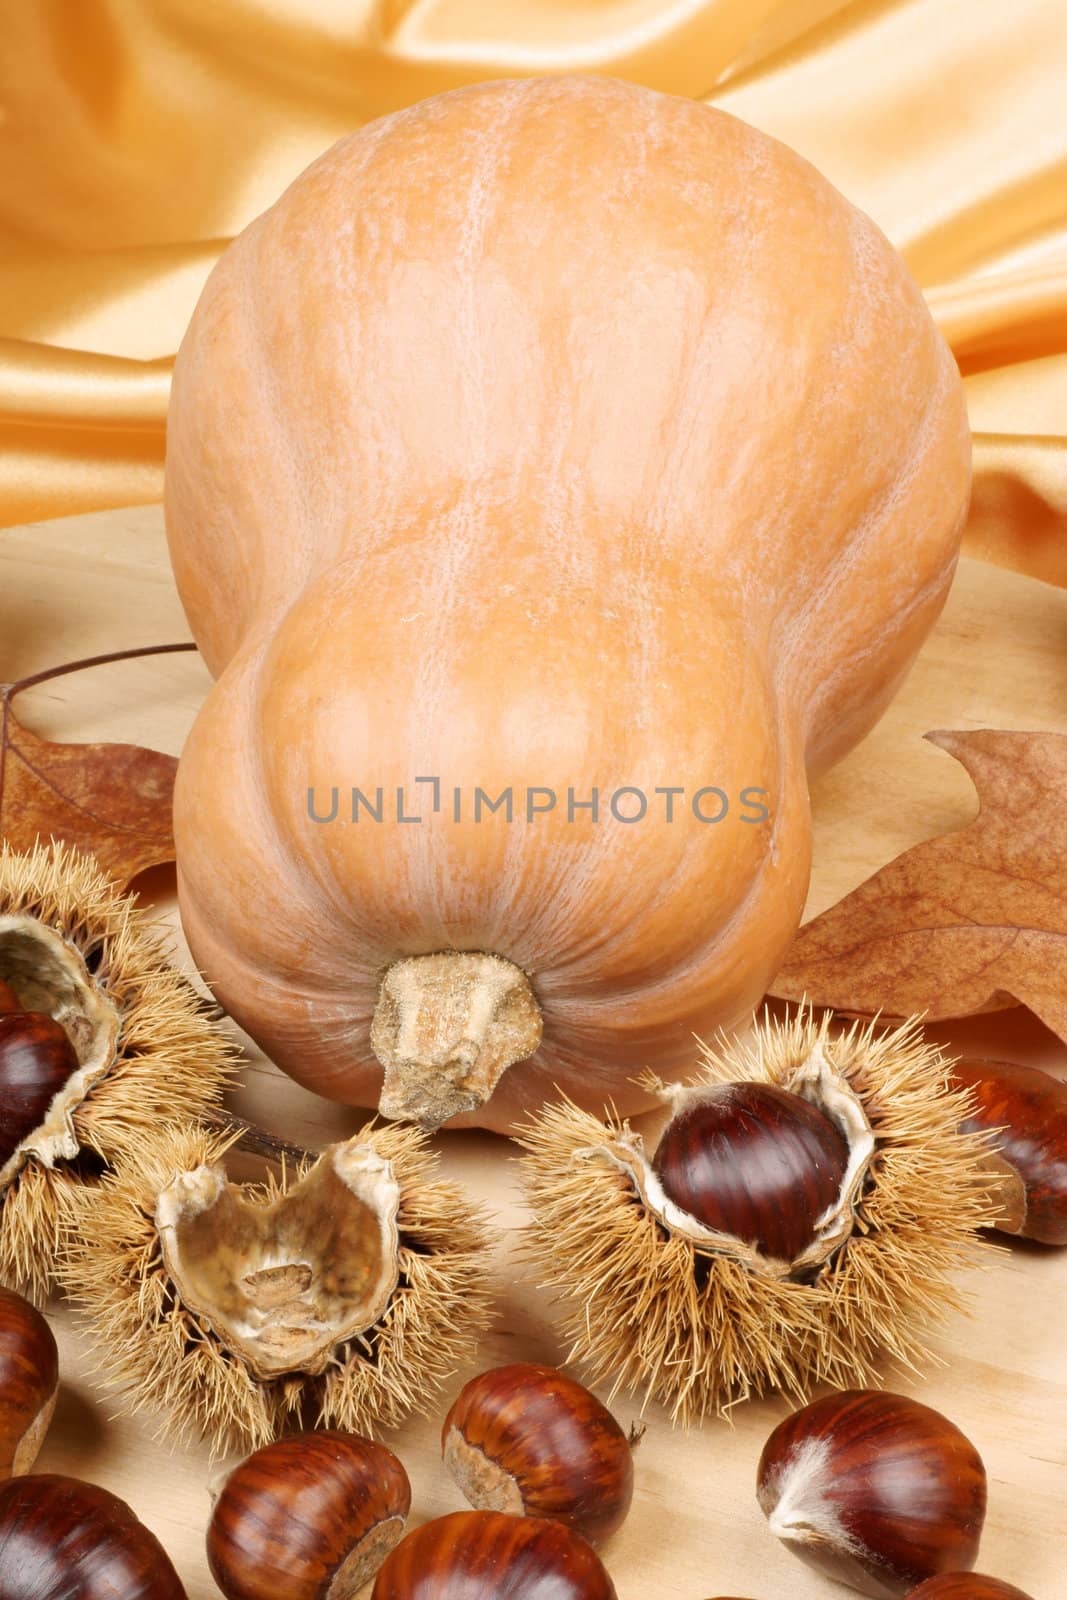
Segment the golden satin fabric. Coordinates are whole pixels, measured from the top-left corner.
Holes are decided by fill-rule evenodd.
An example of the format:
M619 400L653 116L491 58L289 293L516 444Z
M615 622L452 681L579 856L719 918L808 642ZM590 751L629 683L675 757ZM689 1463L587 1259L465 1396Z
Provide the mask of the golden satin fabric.
M485 77L595 70L715 103L793 145L876 220L905 254L965 372L976 448L976 481L968 548L995 561L1067 585L1067 14L1060 0L707 0L0 0L0 525L160 496L170 363L205 277L222 247L328 144L367 121L427 95Z

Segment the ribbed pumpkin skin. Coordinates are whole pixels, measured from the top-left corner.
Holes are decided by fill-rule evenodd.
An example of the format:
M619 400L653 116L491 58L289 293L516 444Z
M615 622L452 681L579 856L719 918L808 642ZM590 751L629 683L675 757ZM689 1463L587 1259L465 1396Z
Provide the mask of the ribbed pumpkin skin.
M382 1077L367 1038L381 973L396 957L451 948L500 953L528 972L544 1012L544 1041L534 1058L510 1069L476 1121L501 1128L558 1084L582 1104L635 1109L644 1099L627 1080L647 1064L669 1077L692 1064L693 1037L740 1020L771 979L801 914L811 862L807 776L848 750L877 719L941 608L954 567L969 488L970 444L958 371L904 266L877 229L795 154L722 112L612 80L577 77L474 85L383 119L333 147L230 247L211 276L178 357L168 435L166 517L173 564L191 628L217 680L183 752L175 805L182 915L192 950L221 1001L284 1068L319 1093L374 1105ZM566 795L642 788L650 809L641 823L567 818ZM405 790L421 825L344 821L350 786ZM727 791L732 812L718 825L696 821L688 800L706 784ZM469 817L475 786L494 796L511 784L520 814ZM740 790L767 789L771 823L741 822ZM520 821L525 786L555 789L556 811ZM309 786L323 807L338 786L342 820L317 826L307 815ZM416 775L440 775L443 809L432 816ZM685 788L671 823L657 785ZM452 820L453 787L464 791L463 821Z

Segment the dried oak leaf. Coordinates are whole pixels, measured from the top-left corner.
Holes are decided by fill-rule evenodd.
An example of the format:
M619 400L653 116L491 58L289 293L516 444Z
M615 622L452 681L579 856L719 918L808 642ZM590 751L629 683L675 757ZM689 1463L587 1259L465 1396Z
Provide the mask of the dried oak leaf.
M861 1015L905 1016L925 1011L929 1020L960 1017L1022 1003L1067 1041L1067 735L980 730L971 732L931 732L925 736L960 762L973 780L981 803L978 817L967 827L912 847L800 930L772 987L772 994Z
M133 657L194 648L190 646L163 646L141 651L126 651L54 668L0 687L0 838L19 851L31 849L36 839L53 838L93 853L104 868L124 883L143 870L174 859L171 810L177 759L153 750L126 744L59 744L42 739L18 721L11 703L17 693L30 686L81 668Z

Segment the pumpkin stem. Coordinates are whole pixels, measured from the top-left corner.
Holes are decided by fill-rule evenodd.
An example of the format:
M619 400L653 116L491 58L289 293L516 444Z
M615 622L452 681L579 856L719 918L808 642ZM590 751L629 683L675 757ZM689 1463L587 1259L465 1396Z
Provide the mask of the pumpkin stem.
M371 1046L386 1071L379 1107L385 1117L416 1122L431 1130L461 1112L477 1109L489 1099L506 1068L533 1053L542 1038L541 1010L524 972L503 957L477 952L446 951L399 959L384 974L371 1027Z

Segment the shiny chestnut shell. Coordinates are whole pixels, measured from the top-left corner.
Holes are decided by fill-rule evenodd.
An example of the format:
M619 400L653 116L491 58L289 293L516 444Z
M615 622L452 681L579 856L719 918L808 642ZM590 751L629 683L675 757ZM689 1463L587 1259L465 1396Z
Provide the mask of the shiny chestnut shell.
M1026 1237L1050 1245L1067 1245L1067 1083L1037 1068L1004 1062L971 1060L958 1062L953 1070L957 1081L973 1091L977 1104L975 1113L960 1125L965 1132L980 1131L989 1134L998 1153L1019 1176L1025 1192L1025 1214L1017 1231Z
M0 1288L0 1480L31 1471L54 1410L59 1380L58 1352L55 1339L45 1318L30 1303L12 1291Z
M159 1540L138 1519L127 1504L101 1487L63 1476L39 1475L14 1478L0 1485L0 1592L5 1600L153 1600L187 1600L184 1589Z
M824 1112L800 1096L769 1083L739 1082L721 1085L673 1117L664 1131L651 1163L665 1193L675 1204L707 1227L735 1236L777 1260L792 1261L812 1243L820 1219L838 1200L850 1157L845 1136Z
M63 1027L46 1013L15 1011L6 1012L0 1009L0 1167L6 1163L24 1140L44 1123L51 1101L78 1069L77 1055Z
M0 1014L20 1011L24 1010L14 991L6 982L0 979Z
M254 1452L228 1475L217 1497L206 1537L210 1572L227 1600L349 1600L368 1581L402 1534L411 1499L410 1482L400 1460L384 1446L358 1435L332 1430L323 1430L277 1441Z
M608 1573L592 1548L571 1530L554 1521L477 1510L454 1513L431 1521L407 1534L382 1564L372 1592L372 1600L616 1600L616 1593Z
M446 1417L442 1432L442 1451L447 1468L474 1507L556 1519L595 1545L615 1531L626 1517L633 1495L632 1447L616 1419L587 1388L550 1366L519 1362L484 1372L464 1386Z
M1032 1598L1016 1587L999 1580L978 1574L962 1572L934 1577L909 1593L908 1600L1032 1600Z
M834 1393L791 1414L773 1431L762 1452L757 1475L758 1500L776 1535L819 1571L880 1600L897 1600L931 1577L974 1567L986 1506L986 1473L975 1447L953 1423L933 1409L904 1396L869 1390Z

